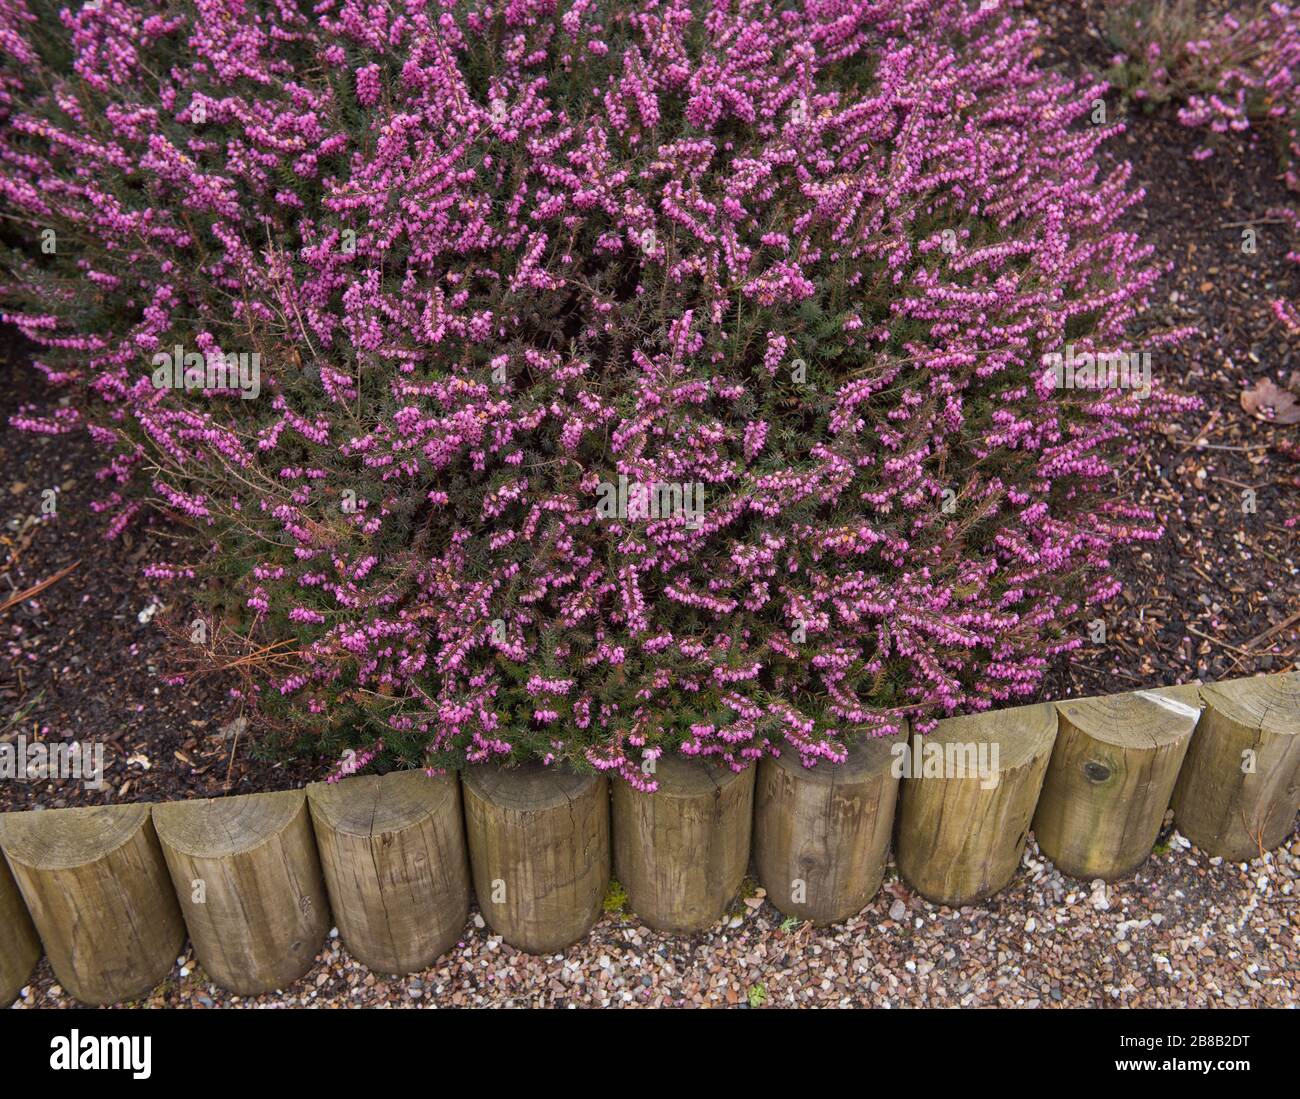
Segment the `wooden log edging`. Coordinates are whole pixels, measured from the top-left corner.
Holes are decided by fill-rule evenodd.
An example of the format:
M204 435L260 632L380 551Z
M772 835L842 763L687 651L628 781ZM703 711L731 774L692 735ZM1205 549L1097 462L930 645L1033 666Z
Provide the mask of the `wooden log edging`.
M1157 838L1200 712L1197 685L1057 702L1060 725L1033 825L1040 849L1069 877L1113 881L1134 873L1148 857Z
M509 944L539 953L559 951L581 938L599 915L611 866L610 797L605 777L533 765L509 769L479 767L467 774L459 801L455 777L431 785L420 772L347 778L332 787L163 805L140 804L0 813L0 1008L18 994L44 947L59 981L82 1003L103 1004L138 998L166 976L184 943L186 915L199 960L215 982L245 995L287 985L312 965L331 920L326 877L344 940L362 962L384 972L423 969L458 936L466 906L465 855L485 919ZM1300 672L1028 706L945 720L921 744L999 744L997 782L927 775L924 750L902 782L879 766L899 746L883 740L862 746L876 761L863 769L853 750L847 767L803 770L794 759L768 761L722 783L741 807L756 792L754 814L733 807L718 830L726 871L703 876L730 896L741 879L752 826L755 866L770 899L788 916L832 923L860 911L878 887L887 845L891 782L897 789L897 861L903 877L932 901L962 905L1002 889L1017 870L1031 816L1041 849L1067 874L1120 878L1145 861L1171 802L1178 828L1207 853L1244 861L1285 842L1300 807ZM708 862L706 843L663 841L633 813L621 812L612 829L626 886L675 864L681 882ZM671 925L684 896L706 896L710 913L718 903L705 887L636 887L635 907L650 921ZM658 764L668 793L679 758ZM202 880L207 909L191 898Z
M135 999L151 991L170 971L184 943L185 931L151 818L151 805L143 804L30 811L0 815L0 844L59 982L81 1002L98 1006Z
M1057 732L1057 715L1050 702L940 720L934 732L914 741L900 796L897 863L903 878L930 901L957 907L984 899L1006 887L1019 866Z
M467 770L463 782L465 822L475 894L484 919L508 944L530 954L559 953L586 935L601 912L610 874L610 823L608 783L604 775L578 774L563 768L529 763L510 768L484 764Z
M906 731L892 737L862 738L849 747L846 761L838 767L824 762L806 769L793 749L763 760L759 767L755 800L754 855L758 878L770 901L786 916L825 925L852 917L868 905L883 881L901 776L896 749L906 743Z
M468 919L470 878L458 777L431 778L422 771L403 771L380 776L361 776L334 784L318 783L308 786L308 797L318 848L332 908L342 938L350 953L373 971L404 975L425 968L454 944Z
M659 758L652 776L658 787L654 793L640 792L624 781L615 784L613 794L614 874L626 890L631 908L650 928L687 935L716 925L742 883L749 860L755 768L751 766L740 772L698 759L667 755Z
M1300 805L1300 673L1295 672L1221 683L1204 687L1200 692L1205 707L1178 777L1172 800L1176 827L1203 851L1235 861L1246 861L1280 845L1289 833Z
M6 1007L16 999L35 967L41 955L41 943L5 859L0 856L0 1008Z
M154 818L172 879L199 962L216 984L240 995L254 995L291 985L310 968L330 929L330 913L304 790L165 804L154 807Z

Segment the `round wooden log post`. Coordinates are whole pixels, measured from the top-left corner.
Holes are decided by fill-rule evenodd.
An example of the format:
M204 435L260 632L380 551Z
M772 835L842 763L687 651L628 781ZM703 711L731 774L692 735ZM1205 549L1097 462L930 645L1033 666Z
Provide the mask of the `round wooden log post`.
M756 767L737 773L724 766L667 753L656 761L657 792L641 793L622 780L615 783L613 798L614 857L615 875L626 890L631 909L651 928L674 933L694 933L716 925L741 884L749 861Z
M471 768L463 779L465 818L474 887L484 919L510 945L532 954L559 953L585 936L600 914L609 879L610 849L608 782L603 775L573 773L566 769L533 762L510 768L488 765Z
M41 954L41 944L11 873L4 859L0 856L0 1009L7 1007L16 1000L22 988L27 982Z
M933 733L913 737L904 764L898 815L897 864L904 878L928 900L955 907L981 900L1001 890L1011 881L1020 862L1056 734L1057 716L1050 702L941 720Z
M289 986L310 968L330 929L330 914L304 790L180 802L156 806L154 812L157 829L195 951L207 975L220 986L241 995L254 995Z
M146 803L21 812L0 816L0 843L60 984L84 1004L101 1005L136 999L152 990L171 970L185 941L185 930Z
M839 766L825 761L806 769L794 749L786 749L779 758L765 758L759 766L755 796L754 849L758 877L770 900L784 915L821 924L835 923L853 917L867 905L880 887L887 859L900 779L893 749L906 743L906 733L888 737L862 737L849 746L847 760Z
M1157 837L1200 712L1194 687L1142 691L1055 703L1060 716L1059 730L1033 825L1040 848L1068 877L1112 881L1133 874L1148 857Z
M1202 687L1201 694L1206 706L1181 769L1172 802L1178 829L1206 853L1244 862L1280 845L1290 832L1300 805L1300 673L1262 676Z
M335 784L315 783L307 790L323 872L340 934L350 952L370 969L400 975L424 969L456 942L468 918L470 881L458 779L454 775L435 778L419 770L348 778Z

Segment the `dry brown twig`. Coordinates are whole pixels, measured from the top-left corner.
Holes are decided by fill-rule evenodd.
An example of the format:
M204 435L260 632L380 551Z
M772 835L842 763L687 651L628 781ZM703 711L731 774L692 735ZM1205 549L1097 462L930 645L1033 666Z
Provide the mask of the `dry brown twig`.
M81 562L78 560L44 580L22 591L17 592L0 605L0 614L35 596L47 589L65 577L78 567Z

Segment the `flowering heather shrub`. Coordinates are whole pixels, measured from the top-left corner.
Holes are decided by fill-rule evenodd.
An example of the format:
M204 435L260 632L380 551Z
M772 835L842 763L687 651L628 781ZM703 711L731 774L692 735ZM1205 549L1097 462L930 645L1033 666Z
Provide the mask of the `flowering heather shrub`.
M994 4L930 0L806 0L802 4L532 0L407 3L106 0L71 13L35 0L1 0L0 195L21 236L6 262L6 317L39 346L38 368L75 398L46 419L27 409L15 422L35 432L90 431L106 450L103 504L115 534L149 501L193 526L190 555L152 566L152 577L202 582L253 653L281 652L247 694L261 713L325 749L444 767L514 754L569 759L644 782L641 760L673 747L740 765L773 749L838 760L844 736L1032 693L1080 609L1116 593L1107 555L1117 543L1157 536L1153 518L1125 502L1117 465L1143 425L1178 402L1119 390L1054 390L1042 354L1121 348L1158 272L1118 219L1141 196L1093 161L1105 132L1086 123L1098 86L1078 87L1032 68L1035 30ZM177 346L191 354L260 355L260 393L154 387L155 355ZM601 507L622 477L629 486L676 485L702 509L622 516Z

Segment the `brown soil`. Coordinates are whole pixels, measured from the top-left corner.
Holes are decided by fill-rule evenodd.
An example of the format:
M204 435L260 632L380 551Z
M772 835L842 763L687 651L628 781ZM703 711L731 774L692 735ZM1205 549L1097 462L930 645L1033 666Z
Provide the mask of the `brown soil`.
M1129 221L1160 261L1172 265L1147 320L1154 326L1197 326L1201 333L1177 351L1153 356L1152 371L1170 389L1199 396L1205 408L1181 417L1123 473L1116 491L1154 510L1167 530L1164 539L1150 546L1118 551L1114 560L1125 592L1104 614L1106 642L1081 649L1058 661L1045 686L1044 698L1096 694L1200 678L1206 681L1287 670L1300 653L1300 541L1300 529L1285 529L1285 520L1300 513L1300 465L1277 448L1300 444L1300 428L1261 423L1242 410L1240 394L1266 376L1281 386L1300 365L1300 348L1272 315L1274 298L1300 299L1300 267L1285 260L1293 241L1267 211L1296 201L1286 190L1268 136L1246 135L1220 145L1214 158L1196 162L1190 155L1205 143L1205 135L1180 126L1169 110L1128 115L1126 134L1108 146L1112 157L1128 159L1148 198ZM1051 28L1043 61L1076 72L1080 63L1103 67L1110 53L1098 29L1100 3L1068 4L1037 2L1026 7ZM1242 253L1242 228L1255 228L1257 251ZM1255 492L1254 512L1246 510L1247 489Z
M104 541L104 520L89 507L103 492L91 474L103 463L93 443L83 434L55 437L23 433L8 426L8 419L22 404L48 408L55 403L20 348L9 340L0 350L0 534L0 603L71 567L71 571L43 591L0 614L0 742L77 740L104 744L104 789L88 791L78 779L0 781L0 810L210 796L295 786L316 776L306 763L274 764L252 759L248 732L236 736L240 705L227 697L231 679L218 674L181 689L166 686L161 675L173 667L167 633L138 617L150 604L166 604L169 594L140 576L143 563L166 556L165 532L135 529L113 543ZM42 516L43 492L57 489L56 514Z

